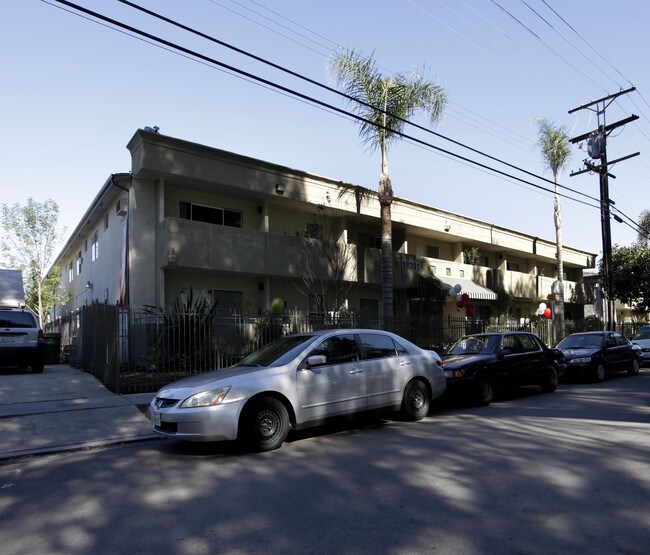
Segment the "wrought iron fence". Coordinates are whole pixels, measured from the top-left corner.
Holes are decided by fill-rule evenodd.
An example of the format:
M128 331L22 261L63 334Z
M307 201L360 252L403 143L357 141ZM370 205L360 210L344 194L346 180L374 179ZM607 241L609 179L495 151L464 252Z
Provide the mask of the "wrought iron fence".
M355 313L315 313L291 312L264 315L228 314L212 315L208 318L196 313L140 312L96 302L47 326L47 331L61 333L62 360L94 374L116 393L154 392L166 384L181 378L227 367L272 340L290 334L330 328L360 328L383 329L383 320L363 317ZM482 321L460 317L434 321L420 316L395 320L394 331L421 347L441 353L458 338L469 333L518 330L534 332L551 345L552 325L549 320L511 321ZM594 320L580 323L567 323L567 333L589 329L602 329L602 322ZM623 331L629 336L634 334L633 324L628 324Z

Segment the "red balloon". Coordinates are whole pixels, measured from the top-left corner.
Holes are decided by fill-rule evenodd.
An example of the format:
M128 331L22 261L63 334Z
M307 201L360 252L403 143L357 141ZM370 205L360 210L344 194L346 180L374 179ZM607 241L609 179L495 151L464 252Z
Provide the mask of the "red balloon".
M551 317L551 310L550 308L546 308L543 313L544 317L549 318Z
M467 302L469 301L469 295L467 293L463 293L461 297L462 301Z
M475 313L473 308L472 307L468 307L466 310L466 315L469 317L474 317Z
M462 300L458 300L456 304L458 309L464 308L465 306L465 302Z

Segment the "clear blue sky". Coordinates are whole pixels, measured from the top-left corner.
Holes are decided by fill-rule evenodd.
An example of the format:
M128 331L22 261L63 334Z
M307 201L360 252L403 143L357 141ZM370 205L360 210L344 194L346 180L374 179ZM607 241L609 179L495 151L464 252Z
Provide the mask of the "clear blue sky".
M650 208L648 189L650 178L650 77L647 58L650 51L650 6L646 1L560 0L187 0L137 0L140 5L328 85L327 55L341 46L373 54L386 73L426 67L427 75L445 88L452 103L434 131L549 179L536 146L538 117L548 117L577 136L597 127L595 113L586 110L570 116L568 110L634 85L639 91L621 97L607 109L607 124L637 114L640 120L614 131L607 142L610 161L640 150L641 156L616 164L611 170L617 179L610 180L610 196L622 212L636 221L641 210ZM22 203L30 196L41 202L50 197L61 207L61 223L72 231L109 174L131 170L126 144L138 127L158 125L161 133L376 189L380 168L379 153L366 150L352 121L133 38L39 0L4 0L1 5L1 156L4 181L0 203ZM554 241L552 195L407 142L399 142L389 152L390 173L396 195ZM110 0L77 3L215 58L345 109L343 100ZM600 210L562 198L564 244L596 253L601 251ZM569 178L571 171L581 169L587 152L575 148L572 162L560 183L598 198L598 177L592 173ZM412 130L413 136L551 189L552 185L526 176L431 135ZM612 221L613 242L626 246L637 237L631 228Z

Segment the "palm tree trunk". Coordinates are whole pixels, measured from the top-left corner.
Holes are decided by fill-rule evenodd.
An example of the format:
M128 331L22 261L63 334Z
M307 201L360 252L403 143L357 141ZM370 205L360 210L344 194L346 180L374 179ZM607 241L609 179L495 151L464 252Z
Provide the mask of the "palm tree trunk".
M393 290L394 286L393 277L392 227L391 207L393 199L393 192L391 182L388 173L388 165L386 159L385 148L382 151L382 171L379 183L379 193L381 228L381 251L383 311L384 329L392 331L394 326L393 307Z
M556 343L565 337L564 300L563 268L562 235L561 207L558 192L557 177L556 179L554 205L554 220L556 231L557 269L558 292L556 295L556 309L555 313L556 331Z

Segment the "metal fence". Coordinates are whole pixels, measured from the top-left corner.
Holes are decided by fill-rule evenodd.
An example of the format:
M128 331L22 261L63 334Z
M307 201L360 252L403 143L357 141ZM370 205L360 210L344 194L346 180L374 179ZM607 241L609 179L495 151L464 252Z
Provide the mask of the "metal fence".
M233 314L208 316L199 313L139 312L95 302L48 325L45 331L61 333L62 360L94 374L115 393L153 392L176 379L230 366L259 347L275 339L289 334L329 328L361 328L382 329L382 320L365 318L353 313L330 314L294 312L260 315ZM534 319L524 323L513 321L482 321L459 317L435 321L421 316L395 320L393 331L423 348L442 352L459 337L468 333L521 330L536 333L548 344L552 344L552 322L544 319ZM567 332L603 329L603 322L593 319L577 323L567 322ZM630 323L620 329L630 338L635 332L635 325Z

